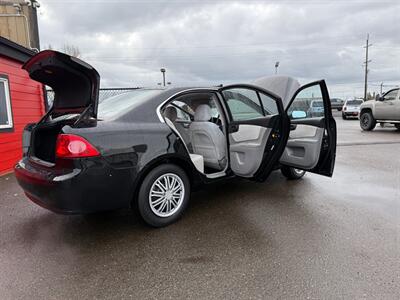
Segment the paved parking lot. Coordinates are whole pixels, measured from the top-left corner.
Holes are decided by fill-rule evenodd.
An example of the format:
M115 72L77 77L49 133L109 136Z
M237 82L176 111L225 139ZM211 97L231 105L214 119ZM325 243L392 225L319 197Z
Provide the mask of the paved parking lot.
M338 146L336 167L333 179L309 174L302 181L287 181L277 171L263 184L240 180L210 187L193 195L192 204L182 220L166 228L154 230L143 225L134 214L128 211L121 211L89 216L59 216L33 205L23 196L12 175L0 177L0 291L1 299L77 298L188 299L235 298L322 299L398 299L400 294L400 134L393 127L379 128L372 132L361 132L357 120L342 121L336 112L338 125Z

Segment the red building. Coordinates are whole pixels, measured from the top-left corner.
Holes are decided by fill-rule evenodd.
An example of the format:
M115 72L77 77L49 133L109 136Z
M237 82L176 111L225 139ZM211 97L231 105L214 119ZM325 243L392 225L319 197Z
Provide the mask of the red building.
M22 133L26 124L38 121L45 112L44 90L43 85L30 79L28 74L25 70L21 69L22 64L36 53L32 51L4 38L0 37L0 175L12 171L14 165L22 156Z

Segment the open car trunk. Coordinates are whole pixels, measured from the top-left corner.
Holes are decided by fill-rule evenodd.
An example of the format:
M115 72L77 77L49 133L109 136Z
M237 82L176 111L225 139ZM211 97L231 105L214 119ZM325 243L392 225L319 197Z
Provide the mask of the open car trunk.
M35 158L45 162L51 163L55 163L55 158L56 143L58 135L62 132L62 128L67 125L71 126L75 123L77 119L77 115L68 115L55 119L57 120L48 120L47 122L39 123L33 126L30 133L24 133L24 139L28 139L30 141L24 141L27 145L29 150L26 154L33 158ZM25 130L29 130L29 127L25 129Z
M25 63L22 68L26 70L31 78L43 84L51 87L54 92L54 98L53 105L45 116L35 125L28 128L24 133L24 145L29 144L26 155L51 163L55 163L55 150L57 137L65 125L75 126L79 123L81 128L84 120L92 120L97 118L97 112L100 77L98 73L93 67L77 58L56 51L46 50L37 54Z

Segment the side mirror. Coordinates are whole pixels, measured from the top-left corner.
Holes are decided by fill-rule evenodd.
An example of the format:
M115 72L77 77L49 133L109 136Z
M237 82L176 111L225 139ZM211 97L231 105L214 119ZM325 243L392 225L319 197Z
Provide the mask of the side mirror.
M375 98L376 101L383 101L384 99L384 97L379 95L378 93Z
M293 111L291 114L292 119L297 119L306 118L307 114L306 116L306 112L302 111Z

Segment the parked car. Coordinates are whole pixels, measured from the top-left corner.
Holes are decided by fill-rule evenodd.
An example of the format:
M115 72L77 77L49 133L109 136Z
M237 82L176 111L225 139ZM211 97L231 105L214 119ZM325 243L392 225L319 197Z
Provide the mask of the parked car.
M342 111L343 105L344 105L344 101L342 99L336 98L331 98L331 107L332 109L336 109L338 111Z
M26 125L23 136L24 156L15 167L16 178L28 197L38 205L58 213L83 214L99 211L123 208L137 209L145 222L152 226L159 227L167 225L177 220L188 205L191 191L205 184L236 176L263 182L273 170L281 168L287 176L306 171L332 177L335 162L336 144L336 125L331 113L328 91L323 80L300 87L296 86L297 81L286 77L263 80L258 84L238 84L221 87L150 89L140 89L106 99L98 105L99 83L100 77L94 68L81 60L55 51L47 50L36 55L23 66L31 78L51 87L55 92L54 104L48 112L38 123ZM325 112L320 118L307 118L305 111L291 110L310 89L321 94ZM264 89L261 85L272 86L274 91ZM283 89L282 84L292 82Z
M376 101L367 101L362 104L360 108L360 126L363 130L368 131L373 130L375 127L377 122L382 124L388 123L393 124L400 131L400 90L398 87L387 92L381 96L377 95Z
M309 117L320 117L324 115L324 104L322 100L312 100L310 106L308 114Z
M346 100L343 106L342 114L342 118L345 119L346 119L349 117L356 117L358 118L360 110L360 108L361 104L365 101L358 99L354 99L352 100Z

